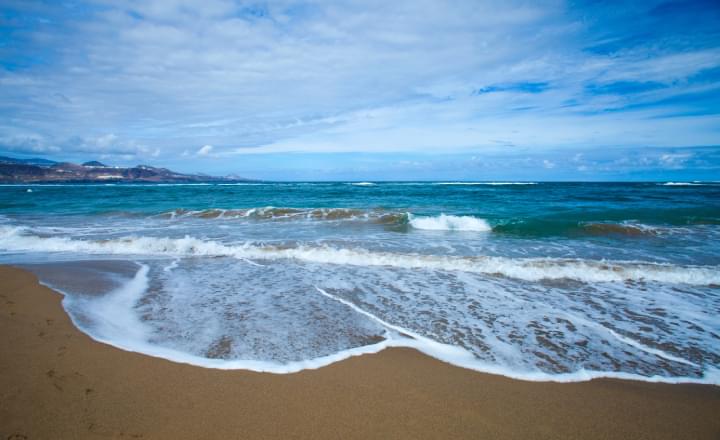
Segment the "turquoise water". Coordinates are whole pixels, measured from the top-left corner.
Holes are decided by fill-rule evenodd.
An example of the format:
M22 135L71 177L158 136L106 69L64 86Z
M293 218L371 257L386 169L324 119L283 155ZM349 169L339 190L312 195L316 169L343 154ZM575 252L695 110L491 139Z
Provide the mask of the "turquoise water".
M29 266L47 283L67 293L64 304L78 326L94 338L127 349L204 366L286 372L322 366L348 356L377 351L389 346L409 346L460 366L531 380L581 380L598 376L631 377L645 380L719 382L720 344L720 183L473 183L454 182L336 183L256 183L224 185L45 185L0 187L0 261Z

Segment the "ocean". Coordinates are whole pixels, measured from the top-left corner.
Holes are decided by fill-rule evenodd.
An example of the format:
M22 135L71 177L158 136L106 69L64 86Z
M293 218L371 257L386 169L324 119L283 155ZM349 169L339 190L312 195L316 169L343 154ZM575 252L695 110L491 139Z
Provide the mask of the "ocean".
M291 183L100 185L0 185L0 263L17 265L35 272L43 283L65 294L63 305L77 327L94 339L127 350L205 367L287 373L324 366L351 356L377 352L388 347L412 347L438 359L463 367L525 380L580 381L596 377L613 377L665 382L720 383L720 183L682 182L654 183L413 182Z

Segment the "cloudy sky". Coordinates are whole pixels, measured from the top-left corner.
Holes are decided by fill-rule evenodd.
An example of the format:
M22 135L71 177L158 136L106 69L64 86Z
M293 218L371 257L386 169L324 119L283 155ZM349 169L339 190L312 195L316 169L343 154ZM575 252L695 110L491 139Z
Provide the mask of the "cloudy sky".
M115 165L147 164L220 175L229 173L266 179L349 180L459 179L484 180L720 179L720 1L645 1L631 2L358 0L338 1L129 0L65 1L1 0L0 5L0 155L79 161L96 159Z

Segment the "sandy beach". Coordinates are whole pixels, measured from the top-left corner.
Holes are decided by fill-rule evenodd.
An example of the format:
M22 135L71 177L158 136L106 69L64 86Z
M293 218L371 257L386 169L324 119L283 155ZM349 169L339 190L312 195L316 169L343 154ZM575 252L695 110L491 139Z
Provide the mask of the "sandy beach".
M353 358L321 369L286 375L203 369L127 352L91 340L73 326L61 305L61 295L39 284L34 275L16 268L0 266L0 439L102 438L382 438L713 439L720 438L720 387L699 385L670 385L618 380L599 380L568 384L523 382L453 367L409 349L390 349L377 354Z

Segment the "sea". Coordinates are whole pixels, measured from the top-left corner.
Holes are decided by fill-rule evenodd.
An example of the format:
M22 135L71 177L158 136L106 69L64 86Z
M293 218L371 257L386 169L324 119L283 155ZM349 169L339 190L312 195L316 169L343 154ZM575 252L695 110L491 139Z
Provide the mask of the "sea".
M409 347L456 366L523 380L569 382L608 377L658 382L694 382L720 385L720 182L575 183L507 182L254 182L231 184L77 184L0 186L0 262L30 269L47 285L64 294L63 306L76 326L95 340L126 350L204 367L283 373L319 368L353 356L374 353L390 347Z

